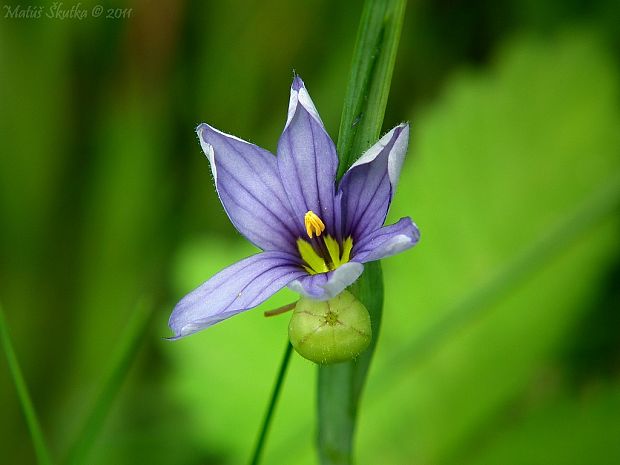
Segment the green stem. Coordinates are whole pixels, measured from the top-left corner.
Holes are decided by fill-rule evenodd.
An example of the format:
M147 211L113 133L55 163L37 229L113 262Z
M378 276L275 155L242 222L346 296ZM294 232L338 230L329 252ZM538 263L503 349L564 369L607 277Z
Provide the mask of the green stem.
M136 356L146 333L152 312L153 302L144 300L139 303L135 312L130 320L123 339L120 345L111 370L96 401L79 434L69 452L66 463L72 465L88 463L89 454L101 430Z
M332 465L343 465L352 463L353 442L357 416L357 408L380 331L383 300L383 280L380 262L374 262L366 265L364 276L354 283L348 290L369 309L373 331L373 339L369 348L356 361L318 367L318 449L321 463Z
M339 165L339 177L380 136L402 26L406 0L366 0L360 23L340 128L338 143ZM349 290L364 304L370 313L373 330L373 342L370 348L355 361L329 366L320 366L318 372L318 451L322 465L348 465L352 463L353 442L359 401L379 333L383 301L383 280L379 262L367 264L363 275Z
M360 22L340 125L337 149L340 160L338 175L339 179L354 161L379 138L381 131L391 83L407 0L366 0Z
M38 464L43 465L50 465L53 463L44 439L40 424L19 365L15 351L12 344L6 323L2 306L0 302L0 337L7 359L9 369L14 382L19 399L26 421L33 443Z
M292 352L292 345L287 341L285 352L283 357L270 400L265 415L262 425L252 456L250 463L252 465L257 465L259 463L273 415L285 376Z

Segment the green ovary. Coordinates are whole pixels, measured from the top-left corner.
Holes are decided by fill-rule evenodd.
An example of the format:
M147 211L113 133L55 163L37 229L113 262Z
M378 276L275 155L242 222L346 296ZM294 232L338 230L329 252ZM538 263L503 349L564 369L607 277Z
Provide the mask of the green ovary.
M319 254L309 242L301 238L297 239L297 246L301 257L306 264L304 267L308 273L312 275L331 271L350 261L350 255L353 245L353 239L349 237L340 245L337 240L328 235L324 235L315 239L323 253Z
M372 326L369 314L365 306L346 290L335 297L326 301L317 301L303 297L297 302L289 324L289 338L296 351L305 358L319 364L328 364L348 361L354 359L367 349L372 339Z

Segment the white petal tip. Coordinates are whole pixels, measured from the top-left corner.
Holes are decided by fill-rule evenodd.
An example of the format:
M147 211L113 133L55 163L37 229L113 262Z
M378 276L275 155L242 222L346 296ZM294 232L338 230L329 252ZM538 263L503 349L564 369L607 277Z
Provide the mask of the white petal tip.
M284 130L288 127L296 112L299 103L321 126L324 126L316 108L308 92L302 79L297 75L295 75L291 87L287 120Z

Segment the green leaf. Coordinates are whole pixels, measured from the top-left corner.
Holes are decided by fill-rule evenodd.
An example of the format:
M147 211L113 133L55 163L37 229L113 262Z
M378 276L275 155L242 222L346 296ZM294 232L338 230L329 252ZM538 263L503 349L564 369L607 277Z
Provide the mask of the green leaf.
M323 463L333 464L350 463L351 459L354 435L357 417L357 407L377 341L380 330L383 300L383 280L380 262L374 262L366 265L364 276L348 289L369 309L373 331L373 338L370 346L356 361L319 367L318 388L318 430L319 452Z
M377 140L380 134L388 96L404 14L406 1L397 0L377 1L367 0L364 6L354 54L350 78L341 121L338 143L339 178L361 153ZM379 334L383 302L383 283L380 262L366 265L364 274L349 290L364 304L370 313L373 330L373 341L370 348L356 361L318 368L318 450L321 461L324 465L352 463L353 442L359 401Z
M341 119L337 148L340 160L338 177L340 178L352 163L380 137L402 26L406 4L406 0L367 0L364 6L353 57L350 76Z
M7 360L10 372L13 379L30 434L32 438L38 465L51 465L52 461L40 425L36 412L31 399L12 344L6 323L2 306L0 302L0 338Z

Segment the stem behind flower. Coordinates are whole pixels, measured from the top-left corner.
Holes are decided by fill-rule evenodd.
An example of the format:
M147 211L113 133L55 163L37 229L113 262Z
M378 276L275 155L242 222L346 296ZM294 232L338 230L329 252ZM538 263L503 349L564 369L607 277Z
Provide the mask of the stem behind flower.
M338 141L339 167L339 178L346 170L380 135L404 16L406 0L366 0L358 32L347 93L343 110ZM359 401L379 333L383 301L383 283L380 262L366 264L364 273L349 290L364 304L370 313L373 333L373 341L369 349L355 361L329 366L320 366L318 372L318 429L317 446L322 465L346 465L352 463L353 442Z

